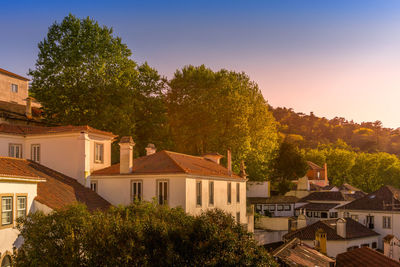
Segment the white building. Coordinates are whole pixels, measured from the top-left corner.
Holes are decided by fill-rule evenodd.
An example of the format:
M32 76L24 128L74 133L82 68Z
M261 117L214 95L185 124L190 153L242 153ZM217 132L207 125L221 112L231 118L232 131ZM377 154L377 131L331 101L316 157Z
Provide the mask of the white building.
M400 190L391 186L383 186L378 190L352 202L348 204L338 208L340 216L346 217L350 217L380 234L378 247L383 250L384 246L382 238L388 235L393 235L396 237L400 237L400 229L399 225L400 221Z
M90 178L97 190L98 194L114 205L126 205L131 203L136 199L150 201L154 199L161 204L167 204L171 207L181 207L188 213L196 215L208 209L219 208L229 213L240 223L247 224L246 199L246 179L232 172L230 167L230 151L228 155L228 169L218 163L222 156L214 154L205 155L201 157L188 155L167 151L156 152L154 148L147 147L148 155L136 159L132 158L134 144L131 137L122 137L120 144L120 164L116 164L104 169L94 171Z

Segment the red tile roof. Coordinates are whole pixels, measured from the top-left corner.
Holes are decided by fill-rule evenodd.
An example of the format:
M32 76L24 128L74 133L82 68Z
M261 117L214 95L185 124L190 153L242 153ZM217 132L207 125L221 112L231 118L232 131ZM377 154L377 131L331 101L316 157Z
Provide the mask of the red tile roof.
M146 156L135 159L133 165L133 170L132 174L192 174L210 176L228 177L230 178L245 179L234 173L229 174L228 169L221 165L202 157L188 155L164 150L159 152ZM111 166L100 170L92 172L92 176L115 175L120 175L120 167L118 163Z
M29 81L29 79L14 73L8 71L4 69L0 68L0 73L16 78L21 80L28 81Z
M296 208L296 210L304 209L307 211L328 211L334 208L340 204L338 203L309 203L307 204Z
M286 240L290 240L296 237L302 240L314 240L316 231L321 228L327 233L327 240L342 240L358 238L374 236L380 235L356 221L350 218L346 218L346 238L341 237L337 233L336 226L336 222L338 219L321 220L314 223L305 227L292 232L287 233L282 237Z
M325 169L310 161L307 161L307 163L310 169L315 170L323 170Z
M376 191L358 199L351 202L337 209L354 210L366 210L391 211L392 207L388 206L384 206L384 203L389 204L393 203L396 205L400 205L400 189L390 186L383 186Z
M93 128L89 126L70 126L72 125L64 126L58 126L48 127L42 126L20 125L3 124L0 124L0 133L12 134L23 135L46 134L62 133L79 132L86 132L116 137L115 135L110 132L103 131Z
M305 197L304 197L298 201L300 202L317 201L351 201L355 199L351 197L352 196L339 191L318 191L312 193Z
M358 248L351 251L345 252L337 255L336 260L336 267L357 267L361 266L376 267L399 267L400 263L392 259L377 251L367 247L361 247L363 248Z
M35 200L53 209L57 209L76 202L81 202L87 205L89 210L95 210L97 209L106 210L111 204L105 200L96 193L82 185L74 179L32 161L23 159L0 157L0 169L4 176L13 175L17 177L31 177L44 179L44 181L37 184L37 196Z
M25 113L26 111L26 107L27 106L16 103L12 103L7 101L0 101L0 117L3 117L13 119L28 121L31 121L40 122L40 121L42 117L42 113L41 109L34 107L32 107L32 118L28 118Z

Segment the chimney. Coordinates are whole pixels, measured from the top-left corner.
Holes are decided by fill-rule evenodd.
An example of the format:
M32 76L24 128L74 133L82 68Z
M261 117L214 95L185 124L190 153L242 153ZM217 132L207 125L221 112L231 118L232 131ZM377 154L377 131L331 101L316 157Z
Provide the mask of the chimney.
M157 152L155 151L157 150L154 144L150 143L149 143L145 149L146 149L146 155L149 156L147 155L151 155Z
M131 173L133 169L133 148L135 144L131 136L125 136L123 137L122 137L119 143L120 149L120 173L122 174Z
M325 181L325 185L329 185L328 177L327 172L327 165L328 164L324 163L324 167Z
M26 110L25 114L28 119L31 119L32 117L32 101L31 97L27 97L26 100Z
M337 234L342 237L345 238L346 238L346 220L343 218L339 218L336 222L336 226Z
M247 174L245 170L246 168L244 161L242 159L240 167L240 171L239 176L246 179L247 178Z
M232 164L231 151L229 148L227 151L227 164L228 174L231 175L232 175Z
M218 153L208 153L203 155L204 158L214 162L218 164L220 164L220 159L224 157Z
M306 216L304 214L300 214L297 218L297 229L303 228L307 226Z

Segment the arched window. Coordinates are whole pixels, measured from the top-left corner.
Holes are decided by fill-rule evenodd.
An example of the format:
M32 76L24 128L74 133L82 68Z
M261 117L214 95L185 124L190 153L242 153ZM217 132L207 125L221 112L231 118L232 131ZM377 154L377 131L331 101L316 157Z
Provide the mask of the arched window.
M1 267L10 267L11 265L11 257L9 255L5 255L1 263Z

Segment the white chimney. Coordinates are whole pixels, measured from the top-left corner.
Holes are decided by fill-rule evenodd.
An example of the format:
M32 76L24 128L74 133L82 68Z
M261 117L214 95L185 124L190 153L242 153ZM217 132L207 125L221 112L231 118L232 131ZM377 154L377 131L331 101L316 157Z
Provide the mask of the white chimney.
M228 174L231 175L232 173L232 164L231 151L229 148L227 151L227 164Z
M133 169L133 148L135 144L131 136L125 136L123 137L122 137L119 143L120 147L120 173L122 174L131 173Z
M31 117L32 119L32 101L31 97L27 97L26 100L26 111L25 113L26 117L30 119Z
M342 237L345 238L346 238L346 220L343 218L339 218L336 222L336 226L337 234Z
M306 216L304 214L300 214L297 218L297 229L303 228L307 226Z
M155 151L157 150L154 144L149 143L145 149L146 149L146 155L149 156L147 155L151 155L157 152Z
M218 153L208 153L203 155L204 158L214 162L218 164L220 164L220 159L224 157Z

